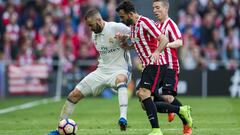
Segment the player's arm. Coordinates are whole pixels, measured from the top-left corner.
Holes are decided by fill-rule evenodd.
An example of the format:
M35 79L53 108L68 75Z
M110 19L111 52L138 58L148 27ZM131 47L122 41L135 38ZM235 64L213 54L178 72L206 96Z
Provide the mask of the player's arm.
M121 42L126 42L129 38L130 40L130 35L129 34L125 34L123 33L117 32L114 37L115 38Z
M126 50L131 50L135 48L133 44L131 44L129 45L128 43L124 43L121 45L121 49L122 48Z
M148 19L144 19L140 25L142 25L142 27L148 31L148 33L158 40L158 47L154 53L153 55L157 55L156 56L160 54L166 47L166 46L168 43L169 42L167 37L163 34L160 31L156 26L154 22Z
M182 36L180 31L175 22L171 21L169 22L169 26L167 27L168 35L171 35L171 37L174 41L173 42L169 42L166 47L173 48L178 48L182 46L183 45Z
M156 39L158 39L158 47L154 53L156 52L156 53L160 54L167 46L167 45L169 42L168 38L163 34L159 35L160 36Z
M121 42L121 43L120 47L125 50L129 50L134 49L134 45L132 43L129 35L128 34L116 33L117 34L113 37L115 38Z
M130 33L131 31L129 27L122 23L115 23L114 27L113 27L116 33L115 36L116 39L122 41L120 42L125 42L126 40L130 38Z
M169 42L166 46L166 47L171 48L178 48L182 46L183 44L183 43L182 39L178 39L172 42Z
M130 32L131 32L130 28L125 25L121 23L116 23L119 24L115 26L115 29L117 32L115 36L115 38L121 42L122 44L121 43L121 48L126 49L124 50L129 50L134 49L134 47L131 41L130 36Z

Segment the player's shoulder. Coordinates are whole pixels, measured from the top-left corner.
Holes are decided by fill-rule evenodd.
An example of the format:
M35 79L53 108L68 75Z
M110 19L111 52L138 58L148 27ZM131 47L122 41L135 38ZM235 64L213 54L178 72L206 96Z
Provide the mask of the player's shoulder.
M126 26L126 25L120 22L107 22L109 26L114 27L122 26Z
M144 16L140 16L139 21L140 19L140 25L143 21L145 24L148 23L146 24L151 23L155 24L157 22L149 18Z
M168 21L168 24L171 24L176 25L175 21L169 17L167 21Z
M139 20L144 21L153 21L153 20L145 16L140 16Z

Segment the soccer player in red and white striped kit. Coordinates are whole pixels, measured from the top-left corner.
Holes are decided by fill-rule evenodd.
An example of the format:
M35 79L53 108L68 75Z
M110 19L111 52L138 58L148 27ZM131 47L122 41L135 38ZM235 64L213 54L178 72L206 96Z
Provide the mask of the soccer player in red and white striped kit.
M166 112L170 113L173 112L181 115L187 122L190 127L192 126L192 119L190 115L190 106L178 106L170 104L167 102L158 102L156 106L151 98L151 94L154 97L160 95L158 90L163 80L167 70L167 63L164 56L162 52L167 45L168 47L168 40L166 36L160 32L156 26L153 21L146 17L140 15L136 13L135 8L132 2L128 0L123 0L118 6L116 10L118 12L122 22L131 27L131 33L130 38L137 53L141 61L143 66L143 70L141 78L139 85L139 89L137 95L140 99L142 104L145 109L150 123L152 127L152 132L147 135L163 135L158 123L157 110L161 109L162 110L169 110ZM171 91L164 88L161 95L163 98L170 95Z
M162 33L168 37L169 42L164 50L164 54L168 65L167 73L166 71L167 76L165 76L164 81L165 82L162 87L162 89L167 89L171 92L169 95L165 96L163 100L173 105L182 106L182 103L176 98L177 92L178 79L180 70L177 52L177 48L181 47L183 44L181 33L176 24L168 15L169 5L169 1L167 0L153 0L153 12L158 20L159 22L157 26ZM183 124L183 134L186 135L191 135L192 133L192 128L188 126L187 122L182 116L177 113ZM170 123L172 121L174 117L173 113L169 113L169 119ZM158 98L155 98L156 107L159 104L157 103L160 98L160 101L162 97ZM157 110L160 111L161 113L161 110Z

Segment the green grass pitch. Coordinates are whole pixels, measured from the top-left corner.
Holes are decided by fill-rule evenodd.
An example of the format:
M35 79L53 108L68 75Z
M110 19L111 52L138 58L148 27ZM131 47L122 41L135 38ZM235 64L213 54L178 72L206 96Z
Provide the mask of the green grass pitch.
M127 132L120 132L117 122L119 117L118 101L116 95L113 99L87 98L78 103L74 113L71 117L73 119L78 123L78 129L77 135L147 135L150 131L150 125L144 111L142 111L139 103L136 98L130 99L128 113L128 120L129 126ZM193 135L240 135L240 99L235 99L220 97L209 98L191 97L179 97L183 104L188 104L192 106L192 116L194 120L194 124ZM28 109L16 111L4 114L0 114L0 135L43 135L56 128L59 113L64 101L63 99L61 102L53 102ZM178 117L175 117L175 120L171 123L167 123L167 114L159 114L159 122L164 134L165 135L182 135L182 125ZM0 100L0 109L16 105L35 100L37 98L13 98L15 99Z

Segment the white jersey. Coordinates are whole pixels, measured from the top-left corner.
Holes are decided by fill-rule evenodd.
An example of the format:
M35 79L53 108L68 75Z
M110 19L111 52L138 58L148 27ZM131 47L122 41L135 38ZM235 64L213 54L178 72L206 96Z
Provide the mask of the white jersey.
M132 70L130 69L132 65L131 63L129 51L123 50L120 46L120 42L116 39L114 37L118 32L124 34L129 34L130 32L130 28L125 25L121 23L111 22L105 22L105 25L102 32L97 34L96 35L93 31L92 38L94 42L96 47L96 48L100 55L98 60L99 62L98 69L107 71L118 70Z

